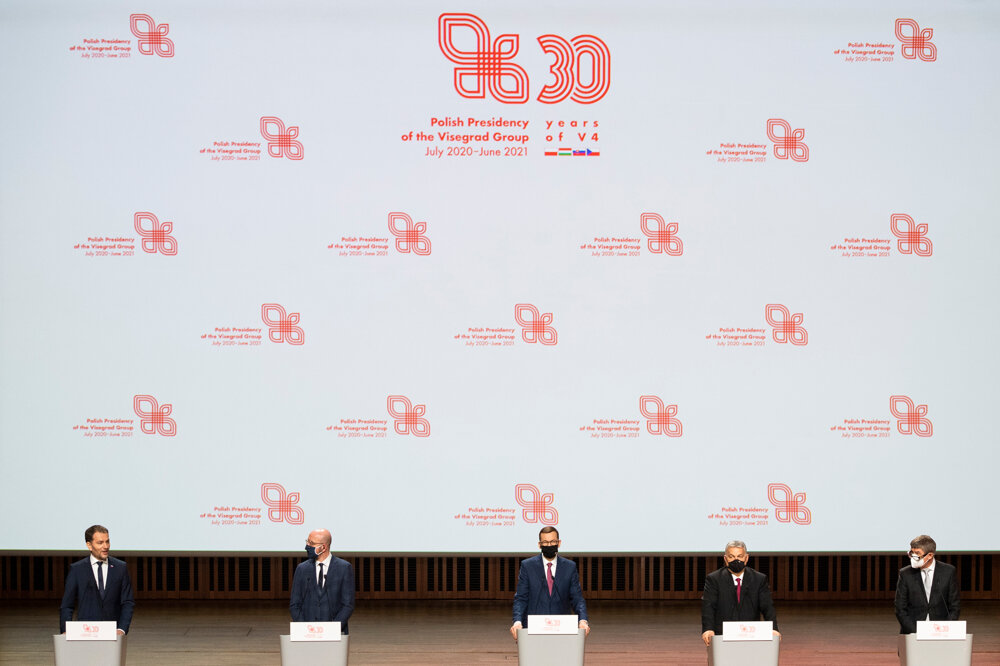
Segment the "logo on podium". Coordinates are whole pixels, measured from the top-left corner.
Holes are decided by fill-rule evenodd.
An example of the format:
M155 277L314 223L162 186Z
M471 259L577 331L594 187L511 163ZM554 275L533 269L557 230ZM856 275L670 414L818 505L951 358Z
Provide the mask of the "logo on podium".
M895 34L901 45L901 53L904 59L919 59L926 62L936 61L937 55L936 46L930 41L933 36L933 29L929 28L921 29L915 20L907 18L900 18L895 21Z
M167 256L177 255L178 247L176 240L170 235L173 230L173 222L167 221L161 223L155 214L148 212L135 212L134 217L134 227L136 231L142 238L141 245L144 252L154 254L158 252Z
M678 223L666 223L662 216L656 213L641 213L640 226L642 231L647 237L647 246L650 252L660 254L666 254L672 256L679 256L683 254L683 243L677 235Z
M267 140L267 151L270 156L276 158L286 157L292 160L302 160L304 155L302 143L297 140L299 133L299 126L290 126L286 129L284 123L280 118L272 116L262 116L260 120L260 132L263 138Z
M394 429L397 434L404 435L411 434L418 437L426 437L430 435L430 428L429 421L423 417L427 411L424 404L413 405L407 396L399 395L388 395L387 400L387 410L394 420Z
M677 404L665 405L662 399L654 395L642 395L639 399L639 408L641 413L647 420L646 424L647 432L653 435L665 435L669 437L681 437L683 433L682 423L677 418L678 408Z
M554 499L553 493L541 493L538 487L533 484L515 484L515 500L522 508L522 519L527 523L541 523L545 525L557 525L559 519L558 512L553 505Z
M132 33L137 39L137 50L144 55L156 55L167 58L174 57L174 43L166 36L169 32L169 23L164 23L157 25L150 15L144 14L131 14L130 19L130 28Z
M785 523L793 522L799 525L811 525L811 511L805 505L806 493L793 493L788 485L781 483L770 483L767 488L768 499L775 508L775 517L778 522Z
M928 230L928 223L916 224L910 215L897 213L890 216L890 228L893 235L897 237L897 249L902 254L914 254L925 257L931 256L933 252L933 246L931 240L926 237Z
M145 434L156 434L171 437L176 435L176 421L169 417L172 412L172 404L159 405L157 400L152 395L138 394L133 396L133 405L135 414L140 418L140 430Z
M423 256L431 255L431 243L425 234L427 227L427 222L420 222L414 223L412 219L408 214L401 212L389 212L388 217L388 229L396 237L395 244L397 251L401 253L412 253Z
M767 134L769 139L774 142L773 153L776 158L785 160L790 158L797 162L806 162L809 158L809 148L803 141L805 134L805 130L801 128L793 130L788 122L782 119L772 118L767 120Z
M547 313L541 314L535 305L523 303L515 304L514 313L515 320L522 328L522 340L527 343L540 343L544 345L556 345L558 341L557 331L551 325L553 321L553 313Z
M933 426L931 421L927 418L928 408L927 404L916 405L912 399L905 395L892 395L890 399L890 411L897 420L897 429L900 434L907 435L914 434L921 437L929 437L933 435Z
M781 304L766 304L765 309L765 318L767 322L773 329L772 336L774 341L778 343L789 343L800 346L805 346L808 342L808 333L802 325L804 320L803 313L791 314L788 308Z
M298 506L301 495L297 492L287 493L282 484L266 482L261 484L260 490L262 500L268 508L268 519L272 522L286 522L292 525L300 525L304 523L304 510Z
M287 313L282 305L274 303L266 303L261 305L261 313L262 321L269 327L268 336L271 341L277 343L287 342L292 345L304 345L304 333L302 328L297 325L300 321L300 312Z

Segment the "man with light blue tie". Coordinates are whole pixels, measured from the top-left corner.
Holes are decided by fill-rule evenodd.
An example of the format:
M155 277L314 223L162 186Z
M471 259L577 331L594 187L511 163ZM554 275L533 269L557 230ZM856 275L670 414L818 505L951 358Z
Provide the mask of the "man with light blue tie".
M130 578L124 561L109 556L110 541L108 528L94 524L85 531L85 542L91 555L72 564L66 578L65 589L60 610L60 633L65 633L67 620L72 622L75 610L78 621L116 621L118 635L124 635L128 632L135 605Z
M528 626L528 615L556 615L577 614L580 626L588 635L590 631L586 607L576 565L572 560L557 556L561 541L556 527L546 526L540 530L538 543L542 554L522 561L513 606L513 624L510 630L513 637L517 641L517 630Z

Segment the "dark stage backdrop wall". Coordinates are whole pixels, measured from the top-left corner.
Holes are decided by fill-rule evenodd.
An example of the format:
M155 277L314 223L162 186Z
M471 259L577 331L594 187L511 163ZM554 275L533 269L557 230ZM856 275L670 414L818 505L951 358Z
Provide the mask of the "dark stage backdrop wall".
M993 505L999 357L989 340L1000 324L997 208L1000 4L988 2L601 0L534 2L181 0L142 7L111 0L6 0L1 7L0 111L0 499L6 516L0 551L78 551L86 525L105 523L117 550L284 554L313 527L331 528L338 552L515 554L532 545L539 527L557 525L570 552L718 552L729 538L742 537L756 553L902 552L916 534L931 533L948 551L998 551L1000 535L982 508Z

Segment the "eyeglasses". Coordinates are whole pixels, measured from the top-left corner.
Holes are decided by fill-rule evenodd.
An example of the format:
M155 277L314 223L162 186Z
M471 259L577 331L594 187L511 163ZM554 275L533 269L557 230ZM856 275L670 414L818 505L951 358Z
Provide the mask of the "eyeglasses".
M553 541L539 541L540 545L545 546L553 546L558 545L559 541L560 540L557 540Z

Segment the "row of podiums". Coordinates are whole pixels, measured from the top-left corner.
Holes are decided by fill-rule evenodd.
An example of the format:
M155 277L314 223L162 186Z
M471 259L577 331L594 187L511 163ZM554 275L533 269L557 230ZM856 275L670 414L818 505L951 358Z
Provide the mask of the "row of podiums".
M583 665L586 632L578 627L577 615L563 616L529 616L528 629L518 629L518 657L520 666ZM918 622L917 633L899 636L898 652L901 666L970 666L973 636L966 633L965 621L947 622ZM126 664L126 636L117 636L115 622L67 622L67 633L54 636L55 666L120 666ZM707 650L708 666L778 666L780 641L774 638L770 622L726 622L721 636L714 636ZM282 666L348 665L349 636L340 634L340 622L292 622L289 633L279 637Z

